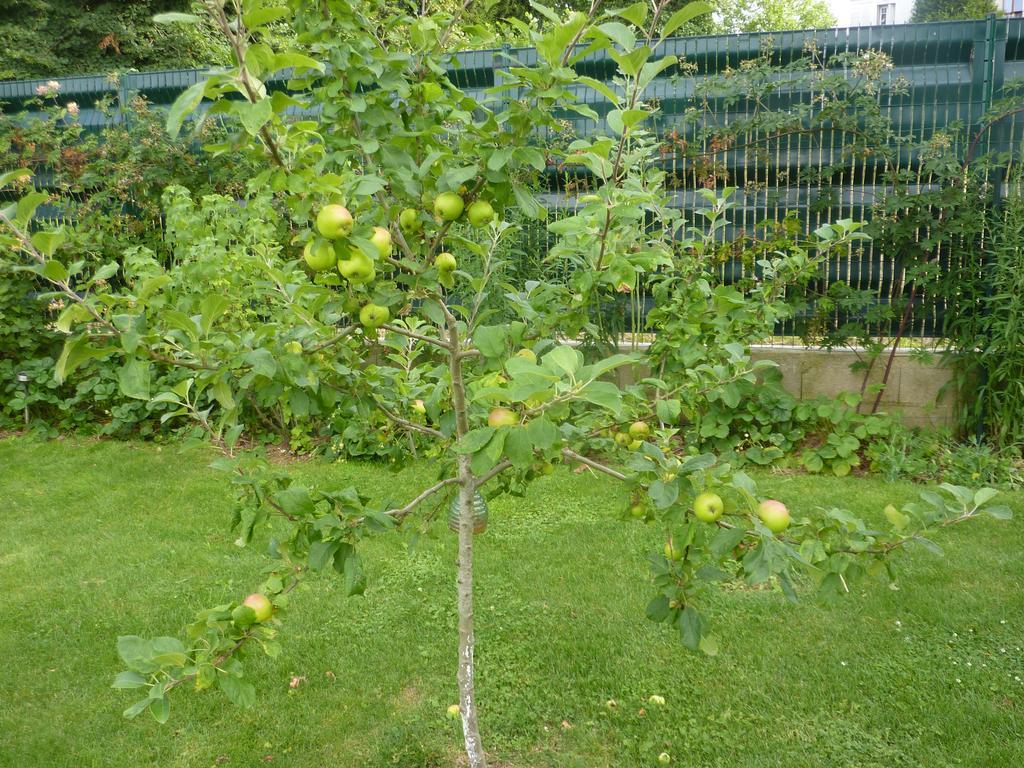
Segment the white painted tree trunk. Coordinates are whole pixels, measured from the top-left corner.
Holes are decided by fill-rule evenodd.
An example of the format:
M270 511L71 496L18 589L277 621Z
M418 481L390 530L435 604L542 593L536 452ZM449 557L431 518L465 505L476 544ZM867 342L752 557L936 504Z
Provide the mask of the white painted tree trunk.
M472 551L475 525L473 503L474 485L475 481L469 468L469 456L460 456L459 461L460 478L463 482L459 485L459 533L457 589L459 646L458 651L458 682L461 714L466 752L469 759L470 768L486 768L487 763L478 728L475 689L473 606L473 568Z
M475 689L473 591L473 542L475 525L473 503L477 480L472 471L469 456L458 455L459 497L458 570L457 583L458 630L459 636L457 677L465 747L470 768L487 768L487 762L478 727ZM454 317L446 311L452 387L452 402L455 413L457 434L461 439L469 430L468 416L462 372L458 327Z

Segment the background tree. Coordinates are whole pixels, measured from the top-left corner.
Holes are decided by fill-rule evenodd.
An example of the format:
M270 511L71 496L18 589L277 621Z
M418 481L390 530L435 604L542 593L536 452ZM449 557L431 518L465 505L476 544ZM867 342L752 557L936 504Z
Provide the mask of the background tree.
M824 0L809 0L805 3L798 0L716 0L714 18L717 33L727 33L811 29L833 27L837 24L835 17Z
M911 18L911 22L923 22L983 18L991 14L1000 14L1001 10L995 0L967 0L963 2L959 0L915 0Z

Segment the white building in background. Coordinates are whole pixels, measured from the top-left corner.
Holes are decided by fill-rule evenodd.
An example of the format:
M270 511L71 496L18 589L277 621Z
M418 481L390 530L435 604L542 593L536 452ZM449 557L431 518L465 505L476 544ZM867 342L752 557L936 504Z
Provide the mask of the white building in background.
M842 27L901 24L909 23L913 8L914 0L897 0L893 1L877 0L829 0L828 4L837 21L837 26Z
M905 24L909 23L913 10L914 0L897 0L890 2L883 0L828 0L829 8L836 18L838 27ZM996 0L996 5L1002 8L1004 15L1008 17L1021 17L1024 13L1024 0Z

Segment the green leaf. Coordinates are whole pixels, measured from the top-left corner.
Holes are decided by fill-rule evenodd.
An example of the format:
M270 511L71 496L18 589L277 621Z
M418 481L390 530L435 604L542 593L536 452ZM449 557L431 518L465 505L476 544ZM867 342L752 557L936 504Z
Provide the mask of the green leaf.
M150 712L158 723L162 724L166 723L169 717L170 704L167 696L163 696L152 700L150 706Z
M587 76L580 76L577 80L581 83L587 85L605 96L611 104L618 105L620 97L612 88L603 82Z
M111 687L117 689L132 689L142 687L149 684L148 679L139 673L132 671L121 671L115 678Z
M980 507L998 495L998 490L991 488L982 488L974 493L973 502L975 507Z
M278 7L260 8L255 8L244 13L242 18L244 24L248 29L252 30L258 27L289 16L290 10L286 7L276 6Z
M691 650L695 651L699 649L704 625L703 619L699 613L691 606L687 606L683 611L679 619L679 628L681 640L685 646Z
M546 450L552 448L560 438L560 434L557 428L544 414L529 421L525 428L531 442L535 447L541 450Z
M514 152L514 148L496 148L493 153L488 157L487 164L488 169L494 171L498 171L506 165Z
M619 22L607 22L596 26L590 33L594 31L599 32L617 44L625 50L632 50L636 43L636 37L633 31L625 25Z
M578 398L599 406L617 415L621 412L622 404L622 392L614 383L603 381L592 381L578 393Z
M699 650L709 656L716 656L719 651L719 642L716 636L708 634L706 634L701 637L699 645Z
M27 224L34 216L38 206L49 199L49 195L43 192L33 191L20 198L17 203L15 216L16 220Z
M893 504L885 506L884 513L888 521L893 527L895 531L899 532L905 529L910 522L910 518L898 510Z
M732 552L745 536L747 532L744 528L720 528L709 544L709 549L715 557L721 558Z
M638 27L642 27L647 17L648 10L647 3L640 1L626 8L610 11L611 13L629 21Z
M30 179L33 175L29 169L25 168L19 168L6 172L0 173L0 189L1 189L16 181L20 181L24 179Z
M117 642L117 652L122 661L130 670L144 674L155 671L156 667L151 660L153 649L150 641L138 636L119 636Z
M652 53L651 49L648 46L644 45L632 50L629 54L624 54L613 51L609 51L609 55L618 65L623 74L633 77L638 75Z
M476 452L483 448L489 442L495 431L494 428L487 426L472 430L461 438L454 448L456 452L462 454L471 454Z
M313 70L319 72L325 71L324 65L320 62L310 57L295 51L288 51L277 54L274 58L273 70L278 70L288 68L293 68L297 71Z
M152 662L160 667L183 667L188 661L185 645L177 638L164 636L153 639L152 644Z
M224 314L231 305L230 299L220 293L212 292L205 296L200 306L201 320L200 327L203 335L207 337L213 324L218 318Z
M65 283L70 275L64 265L60 262L54 259L49 259L42 265L41 272L42 276L48 280L55 283Z
M504 442L504 454L516 468L524 468L531 465L533 458L533 446L529 432L524 427L510 428Z
M58 384L63 383L72 372L86 362L92 359L100 359L105 358L115 351L113 347L103 348L97 348L90 345L87 338L83 336L68 339L56 364L54 375Z
M147 698L137 702L123 712L123 717L129 719L133 719L136 717L148 708L153 700L147 697Z
M250 350L244 358L244 362L251 367L254 373L269 378L273 378L277 370L277 364L269 350L262 348Z
M207 81L201 81L191 86L180 94L168 110L166 128L171 137L177 136L186 117L194 111L202 101Z
M679 485L677 481L667 483L659 479L652 482L648 489L648 495L655 506L659 509L666 509L670 507L678 500L679 494Z
M503 428L495 431L488 443L481 449L472 455L471 466L474 473L483 474L497 464L502 455L505 439L512 428Z
M296 517L306 517L315 514L315 506L307 487L294 482L287 488L276 492L273 496L274 500L286 514Z
M507 326L479 326L473 334L473 342L483 356L489 359L499 359L504 357L507 351L507 345L508 333Z
M1012 510L1008 506L1002 505L996 505L998 506L986 507L984 512L995 519L1004 520L1010 520L1013 516Z
M344 587L346 596L362 595L366 588L366 578L361 564L361 560L354 548L350 548L344 562Z
M656 404L655 412L659 421L669 425L674 425L678 424L681 413L681 402L677 399L669 399L667 400L659 400Z
M559 66L564 52L580 30L588 23L588 17L582 13L574 12L566 19L559 23L550 26L545 34L537 39L536 48L541 60L552 66Z
M32 235L31 240L34 247L44 255L49 258L55 253L57 249L66 239L66 235L62 232L39 231ZM44 267L44 275L48 277L45 273Z
M649 602L646 609L646 615L649 620L660 623L664 621L668 618L670 611L670 602L669 598L663 595L658 595Z
M517 184L513 186L513 193L521 213L529 219L542 220L546 218L547 212L545 208L539 203L534 195L523 185Z
M570 346L563 345L555 348L544 355L540 364L547 370L555 372L562 372L571 377L580 369L584 362L582 353Z
M148 362L138 359L131 359L118 370L118 379L121 393L132 399L149 400L151 396L150 392L151 384L151 367Z
M308 558L309 566L313 571L320 571L324 569L337 551L340 543L336 541L316 541L310 545Z
M268 97L252 103L248 102L235 102L233 112L237 114L245 130L252 136L256 136L271 118L273 114L272 103Z
M710 5L702 2L691 2L679 10L672 14L662 29L661 36L662 39L669 37L681 27L698 16L706 14L712 13L713 9Z
M244 681L239 678L229 674L218 676L218 685L232 703L242 707L250 707L254 705L256 700L255 689L253 685Z

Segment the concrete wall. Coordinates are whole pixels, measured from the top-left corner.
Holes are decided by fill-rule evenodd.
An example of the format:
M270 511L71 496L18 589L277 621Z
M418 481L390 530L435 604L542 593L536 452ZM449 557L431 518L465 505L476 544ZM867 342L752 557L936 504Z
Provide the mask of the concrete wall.
M930 363L916 361L908 350L897 351L879 410L889 413L900 413L907 426L950 427L955 426L957 393L952 383L953 371L942 365L936 356ZM800 399L812 399L822 396L833 397L843 392L859 392L863 376L862 371L852 372L849 367L859 359L854 351L825 351L789 346L760 346L752 349L751 358L772 360L778 364L786 390ZM876 361L868 380L869 385L881 383L886 357ZM865 394L868 404L873 402L875 394Z
M956 427L957 392L952 383L954 371L942 365L937 356L929 363L917 361L909 351L903 350L897 352L879 408L883 412L900 415L908 427ZM782 375L782 384L787 391L799 399L810 400L820 397L834 397L845 392L859 392L864 373L851 371L850 366L859 360L857 353L851 350L827 351L806 348L801 346L753 346L751 353L752 360L771 360L777 364ZM616 375L621 384L630 383L649 375L646 369L633 371L620 368ZM887 358L883 356L876 362L868 380L869 385L880 383ZM865 393L868 409L875 398L874 393ZM630 351L628 345L623 345L622 352Z

